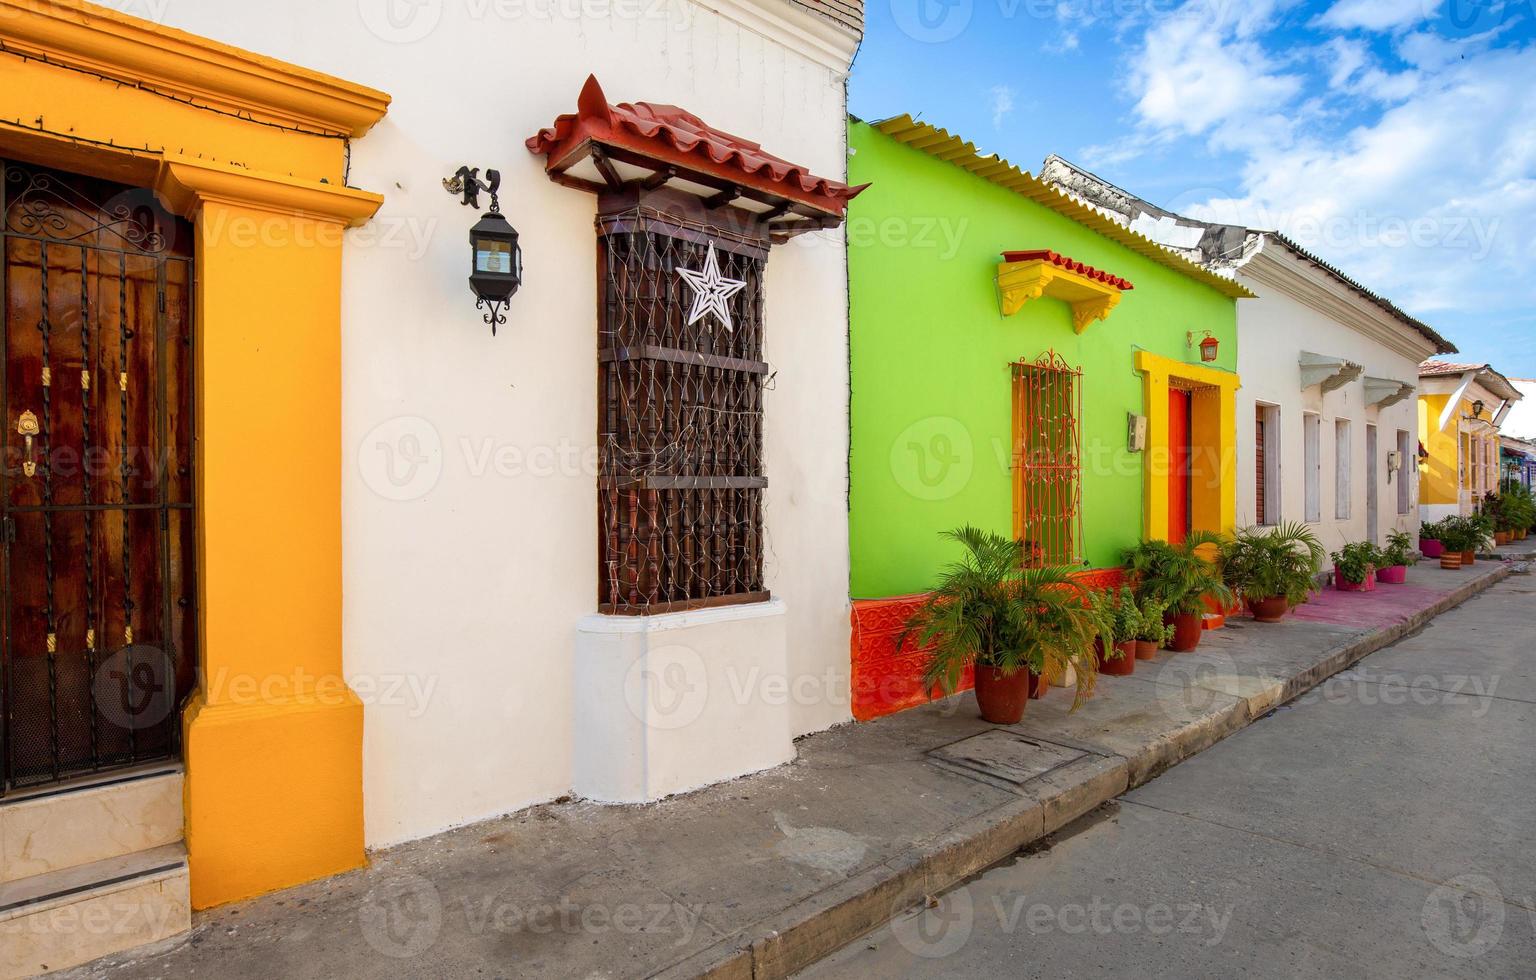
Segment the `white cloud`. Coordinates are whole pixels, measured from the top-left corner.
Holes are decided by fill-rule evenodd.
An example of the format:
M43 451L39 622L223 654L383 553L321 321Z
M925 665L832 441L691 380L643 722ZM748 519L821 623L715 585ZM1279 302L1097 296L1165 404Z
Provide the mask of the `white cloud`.
M1248 143L1254 117L1266 114L1290 101L1301 90L1302 77L1284 71L1251 36L1262 22L1251 6L1239 18L1209 17L1210 7L1197 1L1152 26L1132 64L1131 85L1139 97L1135 108L1144 125L1158 131L1200 136L1222 128L1227 142Z
M1280 229L1406 307L1427 315L1439 310L1511 309L1526 305L1522 283L1536 250L1536 133L1509 120L1519 118L1536 83L1536 47L1490 51L1426 77L1412 94L1368 123L1338 135L1312 134L1288 148L1261 147L1246 156L1243 196L1210 200L1196 211L1214 219Z
M991 97L992 121L994 128L1000 129L1006 118L1014 109L1014 96L1013 89L1006 85L996 85L990 91Z
M1434 16L1442 0L1338 0L1319 19L1324 26L1342 29L1361 29L1378 32L1399 30L1416 25Z

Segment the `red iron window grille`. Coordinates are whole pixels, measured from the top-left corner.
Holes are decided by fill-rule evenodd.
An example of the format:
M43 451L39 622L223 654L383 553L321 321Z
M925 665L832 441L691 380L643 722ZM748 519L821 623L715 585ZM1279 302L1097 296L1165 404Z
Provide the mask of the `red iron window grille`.
M599 608L608 614L644 614L768 599L763 573L763 384L769 368L763 360L763 271L768 250L719 230L702 231L658 221L643 211L603 219L599 227L602 298L599 331ZM722 275L748 284L731 300L732 326L728 328L711 316L687 323L692 294L676 270L702 268L713 242Z
M1082 551L1081 522L1081 370L1069 365L1052 350L1033 361L1013 364L1014 535L1023 543L1026 563L1032 567L1080 564Z

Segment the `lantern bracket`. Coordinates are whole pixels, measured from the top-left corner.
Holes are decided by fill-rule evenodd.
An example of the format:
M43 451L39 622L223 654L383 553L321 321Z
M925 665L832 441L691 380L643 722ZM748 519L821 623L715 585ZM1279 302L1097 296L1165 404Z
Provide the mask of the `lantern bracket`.
M487 168L483 182L479 177L479 168L471 168L466 165L459 168L455 175L443 180L443 187L450 193L462 196L461 206L468 206L480 210L479 194L483 191L490 195L489 213L500 213L498 192L501 180L500 171Z

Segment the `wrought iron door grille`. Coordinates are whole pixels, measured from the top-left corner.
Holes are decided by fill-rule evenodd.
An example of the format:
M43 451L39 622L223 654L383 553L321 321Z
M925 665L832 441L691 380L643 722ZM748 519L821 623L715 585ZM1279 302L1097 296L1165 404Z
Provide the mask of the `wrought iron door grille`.
M599 333L599 605L604 613L639 614L766 598L762 566L763 427L763 316L762 275L767 251L726 234L677 227L640 213L600 222L601 302ZM748 283L731 301L731 330L711 315L687 324L692 292L677 274L678 268L702 270L711 241L723 276Z
M190 225L162 211L152 192L0 161L0 244L4 361L0 392L6 411L0 442L0 517L4 528L0 646L0 791L176 756L179 749L179 706L192 685L195 657L195 550L193 542L192 269Z
M1052 350L1032 361L1012 364L1013 404L1014 534L1023 544L1026 564L1032 567L1082 564L1081 511L1081 370L1070 366Z

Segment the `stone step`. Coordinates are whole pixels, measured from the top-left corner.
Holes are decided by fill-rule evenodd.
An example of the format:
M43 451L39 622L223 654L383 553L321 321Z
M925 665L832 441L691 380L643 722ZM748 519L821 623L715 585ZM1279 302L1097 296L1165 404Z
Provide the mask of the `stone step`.
M89 962L102 956L169 939L190 930L190 891L185 847L178 842L0 884L0 980L28 977Z
M183 836L182 772L180 766L162 766L75 782L0 799L0 885L180 842Z

